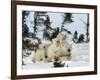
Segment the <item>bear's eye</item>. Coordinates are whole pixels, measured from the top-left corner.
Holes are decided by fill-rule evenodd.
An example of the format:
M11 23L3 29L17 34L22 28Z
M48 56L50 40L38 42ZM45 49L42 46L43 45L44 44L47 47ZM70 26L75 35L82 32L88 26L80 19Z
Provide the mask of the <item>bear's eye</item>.
M59 43L59 41L56 42Z
M45 47L46 46L42 47L45 48Z

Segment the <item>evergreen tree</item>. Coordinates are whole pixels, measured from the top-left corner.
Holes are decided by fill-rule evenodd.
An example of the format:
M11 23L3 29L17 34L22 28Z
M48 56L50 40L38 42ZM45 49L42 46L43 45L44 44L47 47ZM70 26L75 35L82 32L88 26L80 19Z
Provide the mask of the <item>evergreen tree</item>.
M26 16L30 15L29 14L29 11L22 11L22 23L23 25L26 21Z
M22 11L22 33L23 37L24 37L28 35L29 29L26 23L26 15L27 17L29 15L29 11Z
M80 18L80 19L86 26L86 42L89 42L89 14L85 14L87 15L87 22L86 22Z
M72 13L64 13L64 19L63 23L69 23L73 22L72 17Z
M45 21L44 22L45 27L46 25L46 29L50 28L50 19L48 15L47 16Z
M63 22L61 28L61 32L63 28L65 23L72 23L73 22L72 17L72 13L64 13L63 18Z
M25 49L26 49L29 42L30 41L25 41L24 38L28 36L29 32L29 29L26 23L26 16L30 15L29 14L29 11L22 11L22 45L23 43L22 48Z
M84 42L84 34L80 34L78 41L78 43L80 43Z
M34 35L36 33L37 27L36 28L37 24L37 14L39 13L35 12L34 13L34 25L33 29L34 31Z
M25 24L23 24L22 27L22 31L23 37L27 37L29 32L29 29L27 25Z
M86 30L86 42L89 42L89 14L87 14L87 19Z
M73 36L73 40L76 44L78 40L78 33L79 32L75 31Z

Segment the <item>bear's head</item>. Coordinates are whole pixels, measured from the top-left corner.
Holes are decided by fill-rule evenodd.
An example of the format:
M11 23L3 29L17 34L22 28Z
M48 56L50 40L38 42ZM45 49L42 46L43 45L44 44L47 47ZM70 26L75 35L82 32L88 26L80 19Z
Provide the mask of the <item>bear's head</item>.
M52 39L53 44L54 44L58 47L60 44L60 40L56 38L54 39Z

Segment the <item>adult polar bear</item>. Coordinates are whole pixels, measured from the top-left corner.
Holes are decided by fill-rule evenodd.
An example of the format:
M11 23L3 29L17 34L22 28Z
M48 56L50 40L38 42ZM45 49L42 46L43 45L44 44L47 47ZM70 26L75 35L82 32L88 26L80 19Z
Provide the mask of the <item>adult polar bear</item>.
M47 51L48 61L53 61L54 59L54 57L58 57L62 59L63 60L70 60L71 58L71 46L67 40L68 38L66 34L66 32L60 32L54 40L53 38L53 43L49 46Z

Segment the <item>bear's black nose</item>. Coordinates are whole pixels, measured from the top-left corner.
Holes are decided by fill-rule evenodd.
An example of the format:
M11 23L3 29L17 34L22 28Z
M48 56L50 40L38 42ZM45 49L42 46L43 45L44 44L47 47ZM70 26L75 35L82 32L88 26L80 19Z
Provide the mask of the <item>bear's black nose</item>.
M68 49L68 52L72 51L70 50L72 49Z

